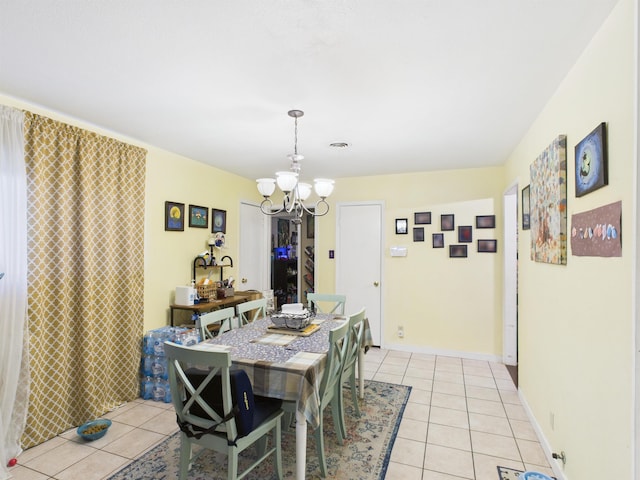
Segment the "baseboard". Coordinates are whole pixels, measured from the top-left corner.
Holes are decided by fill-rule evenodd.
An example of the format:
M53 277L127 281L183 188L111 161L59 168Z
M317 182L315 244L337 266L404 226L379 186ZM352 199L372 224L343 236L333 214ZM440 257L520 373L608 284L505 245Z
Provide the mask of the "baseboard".
M442 349L438 349L427 347L411 345L390 343L385 343L382 348L387 349L412 353L430 354L434 355L458 357L468 359L478 360L501 363L502 361L502 357L495 355L486 354L471 352Z
M549 464L551 467L557 480L569 480L567 476L564 473L558 461L553 458L551 446L543 432L542 429L527 402L524 394L521 389L518 389L518 395L525 411L542 447Z

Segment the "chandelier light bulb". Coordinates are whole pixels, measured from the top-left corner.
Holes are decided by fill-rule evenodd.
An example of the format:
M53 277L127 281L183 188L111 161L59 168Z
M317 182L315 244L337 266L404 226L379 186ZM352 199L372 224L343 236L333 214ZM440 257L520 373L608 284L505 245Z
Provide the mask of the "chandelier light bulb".
M298 195L301 201L304 201L308 199L310 195L312 190L312 186L310 184L306 183L298 183Z
M268 197L272 195L276 187L275 183L275 179L271 178L262 178L256 180L258 189L261 195Z
M323 199L329 197L333 191L334 187L334 180L328 179L319 178L314 180L314 188L316 193L319 197Z
M279 188L286 194L292 191L295 187L297 183L298 179L298 174L294 172L288 171L283 171L279 172L276 172L276 180Z

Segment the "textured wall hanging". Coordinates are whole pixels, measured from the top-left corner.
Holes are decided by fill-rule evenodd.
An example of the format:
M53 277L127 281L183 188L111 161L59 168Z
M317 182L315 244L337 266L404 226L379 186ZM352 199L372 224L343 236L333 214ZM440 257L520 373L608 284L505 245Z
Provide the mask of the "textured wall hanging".
M531 259L537 262L566 265L567 255L567 186L566 135L560 135L544 150L532 164L530 168L531 181L530 186L530 211L531 247Z
M621 247L621 200L592 210L572 215L571 224L571 247L573 255L580 256L617 257L622 256Z

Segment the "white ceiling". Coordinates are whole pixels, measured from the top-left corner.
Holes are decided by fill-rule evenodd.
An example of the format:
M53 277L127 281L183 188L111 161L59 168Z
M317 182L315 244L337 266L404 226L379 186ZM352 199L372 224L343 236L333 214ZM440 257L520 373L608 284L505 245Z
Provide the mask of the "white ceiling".
M299 121L298 151L305 156L302 177L339 177L500 165L507 158L618 0L71 0L0 0L0 93L28 101L178 154L251 178L273 175L274 170L288 170L287 154L293 152L293 120L286 112L294 108L306 111ZM329 148L331 142L348 142L349 149Z

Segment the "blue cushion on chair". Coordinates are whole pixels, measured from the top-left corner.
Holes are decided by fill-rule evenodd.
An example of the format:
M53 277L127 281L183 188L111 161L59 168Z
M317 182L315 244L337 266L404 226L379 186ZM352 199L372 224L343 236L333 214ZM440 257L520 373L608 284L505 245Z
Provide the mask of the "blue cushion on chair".
M254 396L255 407L253 417L253 428L254 428L261 424L267 418L279 410L282 405L282 400L274 398L258 396Z
M233 406L239 408L235 418L238 436L242 437L248 434L268 417L279 409L281 405L281 400L259 397L254 397L251 384L245 371L233 367L230 371L231 394L233 401ZM201 395L202 399L206 401L219 416L224 417L222 402L221 376L217 375L206 385ZM205 370L189 368L185 372L193 386L197 388L204 380L209 372ZM208 414L195 402L190 408L191 413L200 417L207 418ZM185 402L189 400L190 396L187 391L187 397Z

